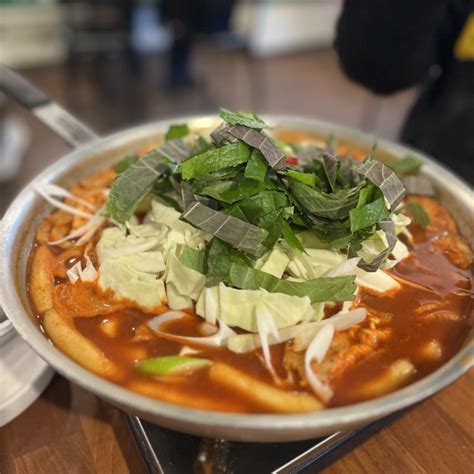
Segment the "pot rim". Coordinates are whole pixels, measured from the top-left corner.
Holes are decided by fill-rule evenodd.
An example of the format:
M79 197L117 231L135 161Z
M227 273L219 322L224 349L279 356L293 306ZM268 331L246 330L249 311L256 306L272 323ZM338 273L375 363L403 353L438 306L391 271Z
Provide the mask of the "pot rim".
M366 423L413 404L435 393L458 378L473 365L473 343L472 339L451 359L436 371L416 382L387 395L367 401L336 408L328 408L318 412L293 414L237 414L217 412L188 408L148 397L127 389L105 379L82 367L50 343L35 323L20 294L18 277L23 272L18 266L21 250L18 235L25 231L29 214L41 198L35 195L31 185L34 181L55 181L93 155L120 147L140 138L164 133L171 123L187 122L191 129L211 127L218 123L218 117L198 115L159 121L127 129L96 140L71 152L44 170L23 189L8 209L2 221L0 231L0 299L2 307L18 332L34 351L68 379L133 413L138 411L166 426L197 434L218 436L249 441L290 440L311 438L315 431L340 429ZM415 150L383 139L377 139L378 147L398 157L409 153L424 161L423 172L441 188L449 188L462 208L469 206L472 198L468 185L434 160ZM333 133L343 139L354 140L369 146L375 140L372 135L350 128L311 118L279 115L266 115L267 123L278 128L321 133Z

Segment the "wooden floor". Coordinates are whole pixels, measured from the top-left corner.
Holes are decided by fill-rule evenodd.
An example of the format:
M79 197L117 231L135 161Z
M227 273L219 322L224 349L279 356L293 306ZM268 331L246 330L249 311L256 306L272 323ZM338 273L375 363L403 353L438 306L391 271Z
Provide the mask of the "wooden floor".
M214 113L220 105L233 109L273 113L302 115L324 119L362 129L377 136L395 138L405 115L417 94L413 89L385 98L377 97L345 78L338 65L337 58L333 50L312 51L266 59L253 59L240 52L222 52L202 44L196 51L193 67L197 81L196 87L171 92L165 86L166 62L162 56L151 57L144 61L141 77L129 74L121 62L112 59L98 68L86 63L75 72L64 66L58 66L22 71L26 76L101 135L139 123L188 114ZM0 216L19 190L43 168L66 153L69 148L49 130L15 105L10 105L11 113L21 116L31 128L31 142L19 175L13 180L0 186Z

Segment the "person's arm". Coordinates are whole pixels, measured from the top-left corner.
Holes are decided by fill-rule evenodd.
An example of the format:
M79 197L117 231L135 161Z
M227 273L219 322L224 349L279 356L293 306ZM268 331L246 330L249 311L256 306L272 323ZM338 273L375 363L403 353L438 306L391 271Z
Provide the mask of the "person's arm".
M380 94L388 94L414 85L426 77L429 66L436 61L437 41L437 28L442 19L448 0L345 0L342 13L338 22L335 46L343 69L349 78Z

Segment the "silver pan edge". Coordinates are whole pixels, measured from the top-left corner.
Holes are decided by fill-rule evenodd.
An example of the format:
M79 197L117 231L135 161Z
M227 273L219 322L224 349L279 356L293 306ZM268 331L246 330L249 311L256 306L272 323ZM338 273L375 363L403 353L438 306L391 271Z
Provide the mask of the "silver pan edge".
M165 427L201 436L242 441L265 442L281 442L308 439L361 426L427 398L451 383L474 365L472 332L466 343L454 357L435 372L415 383L388 395L373 400L344 407L327 409L319 412L288 415L252 415L230 414L189 409L139 395L104 379L85 369L57 349L45 338L32 318L32 309L28 301L26 289L27 262L34 236L34 231L40 220L52 210L32 189L32 182L53 182L67 186L103 167L114 163L122 155L154 141L164 134L170 123L187 122L193 130L205 130L216 126L220 121L215 116L178 118L168 121L161 121L129 129L97 140L72 152L46 169L24 188L8 209L2 221L0 231L0 294L2 307L18 332L37 353L65 377L128 412ZM473 197L472 191L461 179L432 159L414 150L388 141L377 139L378 148L395 157L401 157L409 153L424 161L422 173L431 180L443 204L453 215L462 232L474 247ZM373 144L375 137L353 129L314 119L282 116L266 116L267 122L274 128L297 130L325 135L331 133L343 140L353 141L367 147Z

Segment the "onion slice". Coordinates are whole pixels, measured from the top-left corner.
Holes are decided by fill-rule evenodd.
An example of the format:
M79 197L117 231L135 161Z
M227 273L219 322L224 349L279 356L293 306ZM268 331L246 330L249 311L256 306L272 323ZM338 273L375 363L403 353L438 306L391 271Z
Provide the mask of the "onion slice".
M95 233L106 220L106 218L102 214L105 208L105 204L93 215L91 219L82 226L72 232L64 237L55 241L49 241L48 244L53 245L58 245L64 242L75 239L79 239L75 244L75 246L79 246L83 245L88 242Z
M347 329L356 324L361 323L366 317L368 311L364 308L357 308L347 312L343 311L329 318L315 322L300 324L278 330L277 337L269 333L268 344L277 344L294 338L295 350L304 350L309 344L317 331L324 326L329 324L333 325L335 330L342 331ZM232 351L238 353L245 353L261 347L261 342L258 334L242 334L231 336L227 342L227 347Z
M201 350L192 348L193 347L187 346L183 346L180 350L179 354L177 355L182 356L186 356L198 354L202 351Z
M98 273L95 268L89 256L85 256L86 264L84 268L82 268L81 261L76 262L66 273L68 277L70 282L73 284L80 280L81 281L94 281L98 278Z
M218 319L219 328L217 332L211 336L203 337L190 337L167 333L162 330L161 327L164 323L180 319L186 316L186 313L179 311L168 311L149 320L147 324L155 333L164 338L170 340L184 344L196 344L214 347L224 346L230 336L237 334L222 321Z
M48 192L49 186L52 186L45 183L33 183L33 187L35 191L39 194L48 202L55 207L64 211L70 214L89 219L93 217L93 214L81 210L66 204L59 200L54 197L55 193Z
M295 336L293 343L294 350L299 351L305 350L310 344L312 339L320 328L329 325L333 326L334 330L343 331L365 320L368 311L364 308L356 308L356 309L346 312L344 310L329 318L319 322L326 323L321 325L316 330L300 332L299 334Z
M205 318L207 322L215 326L217 321L219 310L218 303L215 298L213 292L211 288L205 288Z
M305 366L305 375L312 389L321 400L326 403L333 397L333 391L327 383L322 382L313 370L311 364L314 359L319 363L323 360L330 347L335 331L333 325L327 324L319 330L306 351L304 364Z
M262 303L258 303L256 307L256 315L258 331L262 348L265 364L274 379L279 379L275 371L272 363L268 339L269 334L275 338L278 338L278 330L270 312L266 308Z
M356 258L351 258L344 261L344 262L328 271L324 275L324 277L334 277L351 275L355 275L356 273L357 266L361 259L360 257L354 257Z
M106 219L102 216L96 215L85 224L79 228L69 234L63 238L59 239L55 241L49 241L48 244L53 245L58 245L64 242L75 239L80 238L75 245L78 246L85 244L92 236L103 223Z
M94 216L89 222L91 223L91 227L82 235L74 245L77 246L81 246L86 244L92 237L96 232L104 223L106 219L104 217L98 216ZM99 217L96 220L95 217Z
M35 184L35 190L37 185L41 190L47 194L52 197L58 197L67 198L80 204L88 208L93 211L95 211L95 206L89 202L73 194L67 190L57 185L50 183L41 183Z
M82 269L80 260L79 262L78 260L72 267L67 270L66 274L68 278L70 283L73 284L80 280L79 270Z

